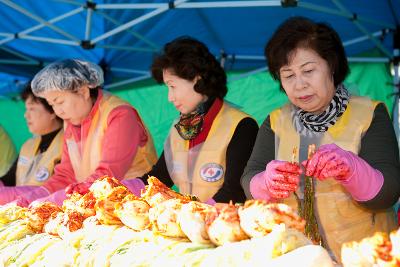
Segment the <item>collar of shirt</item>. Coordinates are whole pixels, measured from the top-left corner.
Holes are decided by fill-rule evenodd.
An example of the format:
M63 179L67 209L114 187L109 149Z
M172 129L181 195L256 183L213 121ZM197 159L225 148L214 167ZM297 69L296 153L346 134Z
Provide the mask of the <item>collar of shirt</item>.
M215 118L221 109L222 108L223 100L219 98L216 98L214 102L211 106L209 110L204 117L204 119L202 129L200 133L193 139L189 141L189 148L191 148L205 141L211 128L213 122Z
M59 129L58 129L54 131L41 136L41 140L39 146L39 152L42 153L46 151L51 144L53 140L61 129L60 127Z

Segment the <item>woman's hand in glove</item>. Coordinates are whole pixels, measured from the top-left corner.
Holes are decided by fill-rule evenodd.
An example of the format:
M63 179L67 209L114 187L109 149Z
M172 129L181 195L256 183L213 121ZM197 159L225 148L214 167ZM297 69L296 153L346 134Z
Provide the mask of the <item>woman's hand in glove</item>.
M300 165L285 161L273 160L267 164L265 171L258 174L253 177L250 183L250 191L253 197L257 199L263 199L268 201L277 199L286 198L293 192L297 189L299 183L300 175L302 172Z

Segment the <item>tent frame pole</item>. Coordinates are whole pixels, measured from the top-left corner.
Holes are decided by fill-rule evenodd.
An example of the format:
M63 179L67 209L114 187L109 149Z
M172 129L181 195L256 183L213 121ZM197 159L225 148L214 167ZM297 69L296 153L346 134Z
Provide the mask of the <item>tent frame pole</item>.
M31 18L32 19L37 21L41 23L55 31L71 40L79 41L79 39L72 35L66 32L60 28L56 26L36 15L30 12L24 8L20 6L9 0L0 0L0 2L7 5L13 9Z
M23 54L8 48L4 46L0 46L0 50L1 49L9 53L26 60L28 62L32 62L37 64L40 63L36 60Z
M14 37L14 34L2 32L0 32L0 36L7 37Z
M78 6L82 6L82 3L80 2L75 1L71 0L54 0L52 1L63 3L65 3Z
M40 64L38 62L30 61L16 60L12 60L0 59L0 64L4 64L17 65L36 65Z
M148 75L145 75L133 78L128 79L118 82L113 83L105 86L105 89L108 90L117 87L127 84L128 84L139 81L147 79L151 77L150 74L146 74Z
M323 12L328 14L335 15L343 17L347 17L349 19L353 19L355 15L351 13L338 10L317 5L310 3L298 1L298 7L300 7L318 12ZM393 29L396 27L392 24L385 23L367 18L366 17L357 15L357 20L362 21L380 26L384 28L388 28Z
M149 53L153 53L159 51L152 48L145 48L135 47L123 46L107 44L108 45L103 45L99 44L101 45L96 45L96 47L108 49L114 49L130 51L151 52Z
M168 3L127 3L125 4L97 4L96 7L97 10L101 10L120 9L153 9L168 8Z
M209 2L192 2L183 4L176 8L230 8L251 7L270 7L272 6L279 7L283 6L280 0L265 0L263 1L231 1Z
M92 18L93 10L92 8L87 8L86 24L85 31L85 40L89 40L91 35L92 22ZM90 0L88 1L91 2Z
M345 47L362 42L370 39L371 38L367 35L366 35L359 37L345 41L343 42L343 46ZM378 37L383 36L383 35L388 33L390 31L386 29L379 31L377 31L371 34L371 36Z
M167 7L157 9L143 15L117 27L93 39L91 43L95 44L102 40L114 35L146 20L156 16L169 10L169 6L165 6ZM177 6L188 0L178 0L173 3Z
M160 47L158 45L142 35L131 29L128 29L124 30L128 33L129 33L138 39L144 42L150 46L154 48L155 51L159 51L160 49ZM122 25L122 24L110 16L105 13L100 11L96 9L95 12L100 15L104 17L107 20L114 24L114 25L118 26Z
M140 70L130 69L114 67L111 67L110 70L114 72L118 72L129 73L145 75L149 75L149 71Z
M355 18L350 21L363 33L369 37L372 42L376 45L378 49L382 51L386 56L391 57L391 53L371 34L359 21L358 21L358 17ZM339 0L332 0L332 1L341 11L351 15L347 8L344 7Z
M50 38L44 37L40 37L28 35L22 35L22 34L18 36L21 39L25 39L37 41L41 42L54 43L67 45L74 46L80 46L80 42L66 40L60 39Z
M222 8L243 7L258 7L277 6L281 6L281 0L266 0L260 1L262 0L256 1L249 0L247 1L230 1L208 2L193 2L180 4L179 6L175 6L175 8ZM169 4L167 3L135 3L137 4L131 3L133 4L100 4L95 7L98 9L141 9L168 8ZM177 5L178 0L173 3Z
M57 22L74 15L79 13L83 11L84 10L83 7L80 7L75 9L56 17L47 22L51 24ZM17 34L27 34L33 32L42 28L46 26L46 24L42 23L39 24L24 30ZM2 40L0 40L0 45L4 44L13 40L16 39L14 34L11 34L11 36Z

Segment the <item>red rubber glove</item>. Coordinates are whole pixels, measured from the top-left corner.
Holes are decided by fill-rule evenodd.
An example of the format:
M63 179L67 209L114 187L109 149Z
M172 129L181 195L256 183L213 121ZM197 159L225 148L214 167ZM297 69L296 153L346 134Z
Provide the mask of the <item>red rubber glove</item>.
M305 172L306 176L311 176L315 178L320 180L324 180L328 178L333 178L337 180L343 181L348 179L352 173L353 169L351 165L350 152L344 150L334 144L330 144L326 145L322 145L312 157L308 160L302 162L302 164L305 168Z
M360 157L349 151L344 150L334 144L329 144L325 145L322 145L314 155L307 161L302 162L302 164L306 169L306 175L314 177L320 180L324 180L329 178L333 178L342 184L355 200L360 201L368 201L375 197L379 192L382 187L384 180L382 173L379 170L375 169Z
M285 161L273 160L267 164L266 170L256 175L251 179L250 184L250 191L254 199L263 199L268 201L277 199L286 198L293 192L297 189L299 183L300 175L302 172L300 165Z
M83 195L89 192L89 189L92 184L91 182L83 182L79 183L75 183L71 184L70 185L66 187L65 192L67 196L71 195L75 192L77 192L82 195Z

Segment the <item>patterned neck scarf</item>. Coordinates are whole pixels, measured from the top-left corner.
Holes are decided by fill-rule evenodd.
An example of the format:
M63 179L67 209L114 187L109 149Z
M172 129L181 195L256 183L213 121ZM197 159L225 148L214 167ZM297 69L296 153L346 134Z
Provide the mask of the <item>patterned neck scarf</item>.
M315 133L322 133L327 131L329 127L333 126L336 122L342 115L346 109L349 101L350 96L346 88L341 84L337 88L335 94L326 110L320 114L316 115L303 110L298 108L294 108L292 112L293 123L296 130L300 135L309 135L310 131Z
M189 140L193 139L201 132L205 115L208 111L215 99L209 99L205 102L200 103L196 110L188 114L180 114L180 119L178 123L174 125L178 132L181 137L185 140Z

